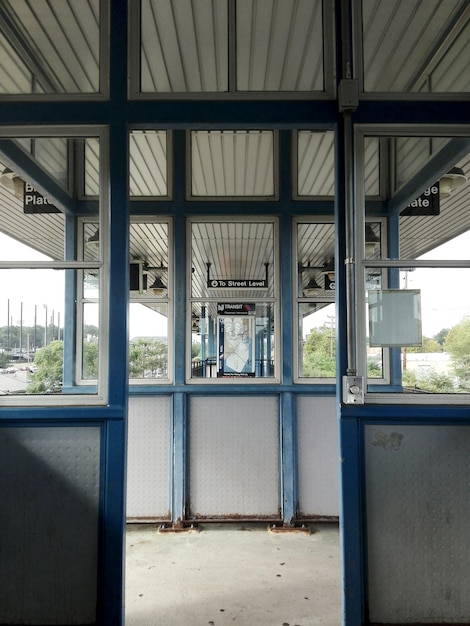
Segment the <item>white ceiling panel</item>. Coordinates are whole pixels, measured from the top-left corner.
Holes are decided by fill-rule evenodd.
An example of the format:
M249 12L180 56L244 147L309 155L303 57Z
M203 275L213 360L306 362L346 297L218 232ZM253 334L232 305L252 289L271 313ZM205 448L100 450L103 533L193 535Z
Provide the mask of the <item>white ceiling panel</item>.
M470 3L465 0L364 0L362 6L363 66L364 90L368 92L468 91L470 87L468 72L470 60L470 39L469 35L470 15Z

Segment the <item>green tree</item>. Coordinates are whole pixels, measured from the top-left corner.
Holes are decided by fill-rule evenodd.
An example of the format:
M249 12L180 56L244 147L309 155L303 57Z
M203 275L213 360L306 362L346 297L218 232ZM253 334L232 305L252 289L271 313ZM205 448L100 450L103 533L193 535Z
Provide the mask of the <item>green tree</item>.
M444 328L435 335L434 335L433 339L438 342L441 346L441 347L444 346L445 341L447 336L449 332L449 328Z
M470 318L464 318L461 322L448 331L444 344L444 350L449 353L452 359L453 369L459 380L459 388L466 391L470 389Z
M408 347L406 348L407 352L412 353L431 353L442 352L442 345L434 338L423 337L422 344L421 346Z
M422 391L432 393L455 393L456 389L452 378L445 374L439 373L432 369L426 373L418 373L414 370L407 369L403 373L403 383L404 387L411 388Z
M313 328L305 340L303 356L303 376L308 377L336 377L336 348L335 329L330 326L324 325L317 328Z
M96 379L98 375L98 342L96 341L91 342L85 341L83 345L83 370L82 375L84 379Z
M45 347L41 348L35 353L34 364L37 368L35 372L31 374L31 383L27 389L27 393L32 394L39 394L60 392L63 374L63 342L57 340L52 342Z
M9 360L9 354L5 352L0 352L0 368L4 368L8 366Z
M162 374L167 371L167 345L163 342L157 340L141 338L129 344L129 374L131 378L155 377Z
M196 342L192 342L191 351L191 355L192 359L199 358L201 353L201 344Z

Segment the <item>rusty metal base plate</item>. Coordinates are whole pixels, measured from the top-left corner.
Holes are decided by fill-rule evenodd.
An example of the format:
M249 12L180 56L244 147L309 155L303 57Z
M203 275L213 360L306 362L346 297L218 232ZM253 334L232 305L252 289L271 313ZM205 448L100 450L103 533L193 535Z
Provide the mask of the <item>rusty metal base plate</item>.
M273 523L268 526L268 531L274 533L297 533L312 534L312 532L308 525L304 524L292 525L281 524Z
M198 524L194 524L192 523L187 525L181 524L162 523L159 527L157 531L159 533L165 534L170 533L182 533L199 532L199 528Z

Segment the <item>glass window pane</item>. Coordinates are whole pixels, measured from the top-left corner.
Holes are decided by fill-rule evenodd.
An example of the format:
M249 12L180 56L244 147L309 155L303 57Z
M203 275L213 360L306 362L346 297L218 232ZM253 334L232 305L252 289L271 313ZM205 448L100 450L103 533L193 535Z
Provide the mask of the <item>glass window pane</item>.
M470 268L413 268L402 268L399 272L400 289L419 292L421 303L422 343L417 346L408 346L399 348L398 355L392 353L391 358L399 361L400 378L392 382L399 385L404 393L470 393L469 367L470 359L470 344L467 339L470 335L470 297L467 290L461 288L470 280ZM466 241L459 245L468 245L469 239L467 235ZM368 391L373 392L375 387L371 386ZM372 359L373 348L369 355Z
M99 164L100 160L99 141L96 139L91 138L84 141L84 195L94 197L99 195Z
M191 321L191 378L221 378L225 379L273 377L275 360L274 309L272 305L259 302L244 302L220 303L209 302L205 303L193 303L193 311Z
M228 90L228 3L224 0L200 0L196 3L186 0L175 2L168 0L141 0L140 47L140 91L147 93L219 92Z
M169 375L168 366L168 304L141 303L131 302L129 320L129 379L168 379Z
M365 196L376 196L380 195L380 144L378 138L366 137L364 141L364 159L365 181Z
M466 92L470 91L469 63L470 24L467 11L468 5L467 0L429 0L425 2L418 0L408 0L404 3L397 0L362 0L363 56L364 88L365 92L433 93Z
M271 221L214 221L207 222L198 221L191 224L191 335L191 378L257 379L275 376L276 278L274 263L274 242L275 224Z
M191 196L226 197L261 197L272 198L275 194L274 167L274 131L193 131L191 135Z
M70 0L66 2L59 0L49 0L39 11L37 3L19 2L12 0L4 0L1 7L0 20L0 56L2 60L2 71L0 75L0 93L9 94L72 94L97 93L100 89L100 39L101 19L103 2L99 0Z
M100 288L106 278L106 246L101 247L99 234L100 212L99 202L87 202L87 210L95 213L88 221L69 218L74 214L80 214L84 179L83 156L88 148L93 149L96 184L98 188L100 138L80 136L77 131L77 137L47 136L13 139L6 136L2 141L4 158L8 163L0 163L0 260L3 264L1 283L0 307L12 312L5 315L5 328L0 325L5 345L0 347L2 357L29 363L30 377L24 390L24 404L28 404L27 395L68 396L65 400L51 398L48 403L76 403L78 394L87 404L86 395L105 394L107 383L99 373L99 360L108 358L103 348L106 344L105 338L98 333L102 312ZM5 404L20 404L21 400L8 401L5 397ZM101 225L106 228L106 216Z
M334 303L308 303L299 304L299 378L328 378L335 379L336 375L336 316Z
M167 149L167 131L150 131L132 131L130 135L130 164L130 195L134 197L148 196L153 197L164 197L168 196Z
M99 367L99 302L93 302L87 301L83 303L82 344L82 366L81 377L83 381L92 380L96 381L98 377Z
M365 300L364 331L369 393L394 393L415 394L414 402L420 402L419 394L469 393L470 387L466 382L467 350L465 341L466 323L470 315L470 301L465 286L470 278L468 250L470 243L467 214L470 191L468 184L468 145L462 137L381 137L383 159L381 177L385 180L388 194L384 199L388 211L400 217L389 221L389 250L385 246L384 226L379 222L368 222L366 227L364 272L365 298L357 300L360 307ZM386 330L395 329L395 339L381 334L379 339L369 336L370 327L382 319L380 305L370 310L382 289L391 294L417 294L413 302L420 302L420 315L414 306L403 301L394 313L389 304L382 312L391 314ZM368 246L368 227L379 241ZM366 264L369 259L375 261L375 266ZM376 262L384 258L384 266ZM398 264L394 259L404 259Z
M298 140L298 196L334 196L334 131L327 131L323 132L299 131L297 136Z
M62 392L63 370L63 353L65 298L65 272L51 269L1 269L0 274L1 287L0 296L0 395L11 395L32 394L41 395ZM0 234L1 249L6 251L8 247L17 254L22 245ZM39 256L30 250L23 255L31 259Z
M171 376L171 369L169 347L169 320L171 308L171 285L169 277L169 231L170 225L168 221L156 221L134 218L130 225L130 297L129 320L129 378L135 382L167 382Z
M295 0L253 2L249 0L237 0L237 91L269 91L273 92L294 91L324 91L323 60L323 32L322 1Z

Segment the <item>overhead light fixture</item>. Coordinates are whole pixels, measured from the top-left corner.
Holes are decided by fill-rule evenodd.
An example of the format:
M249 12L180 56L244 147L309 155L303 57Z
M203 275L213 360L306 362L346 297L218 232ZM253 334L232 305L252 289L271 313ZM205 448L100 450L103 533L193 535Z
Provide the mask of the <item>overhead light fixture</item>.
M21 200L24 196L24 182L21 177L14 173L9 168L5 168L0 176L0 185L15 194L16 197Z
M160 277L156 277L155 281L154 282L149 288L156 296L163 296L166 292L167 289L165 285Z
M457 167L453 167L449 172L440 178L439 183L439 194L441 198L446 198L450 196L456 189L462 186L467 182L467 178L462 168Z
M375 253L379 248L380 241L380 237L375 233L370 223L366 223L365 230L365 250L367 255Z
M200 323L199 319L195 313L193 313L191 317L191 328L193 333L199 333L200 331Z
M155 271L157 275L156 276L154 281L148 288L148 290L152 291L155 296L161 297L165 295L167 291L167 287L162 280L161 275L168 268L164 266L162 262L160 266L155 266L151 267L145 264L143 268L145 272L151 271Z
M306 286L302 288L302 292L304 296L308 297L312 297L319 294L322 290L322 287L318 284L313 275L313 271L320 269L310 265L310 261L307 266L303 266L299 264L299 270L300 274L306 272L310 273L310 277L308 282Z
M314 277L312 276L309 281L305 288L303 290L303 294L306 296L311 297L319 294L322 290L321 286L317 283Z
M93 235L91 235L88 239L87 238L86 245L91 247L95 247L99 246L99 228L97 228Z

